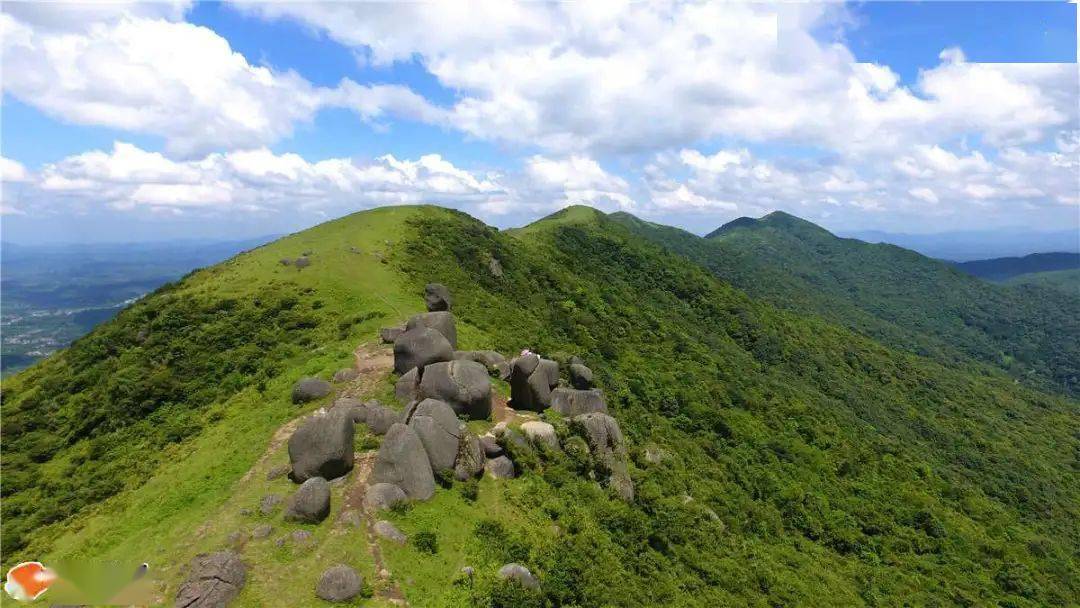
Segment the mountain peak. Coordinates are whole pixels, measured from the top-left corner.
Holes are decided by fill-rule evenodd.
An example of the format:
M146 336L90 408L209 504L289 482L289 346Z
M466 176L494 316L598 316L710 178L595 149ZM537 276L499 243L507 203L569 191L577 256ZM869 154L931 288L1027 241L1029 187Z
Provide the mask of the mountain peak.
M811 222L785 212L777 210L769 213L759 218L741 217L724 224L712 232L706 235L706 238L715 238L739 230L756 230L770 228L793 233L824 235L832 235L827 230Z

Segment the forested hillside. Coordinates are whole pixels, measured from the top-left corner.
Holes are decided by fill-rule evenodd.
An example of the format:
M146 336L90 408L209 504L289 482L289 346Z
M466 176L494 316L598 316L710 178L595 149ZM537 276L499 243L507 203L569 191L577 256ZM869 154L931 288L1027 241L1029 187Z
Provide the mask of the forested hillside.
M714 606L1067 605L1080 596L1075 550L1080 544L1080 418L1077 401L1017 383L1001 371L967 362L968 355L1075 389L1076 346L1049 340L1048 318L1062 335L1077 336L1070 303L1047 318L1046 303L999 301L996 290L971 308L919 290L942 272L970 291L977 280L894 247L845 264L840 253L850 245L812 231L765 246L776 267L769 271L758 250L730 248L635 222L575 206L523 229L503 233L461 213L433 207L397 207L360 213L301 232L187 277L147 297L67 349L6 381L3 388L4 564L28 557L136 555L163 565L166 589L175 590L179 564L222 543L248 495L249 472L280 425L298 415L287 393L298 377L328 375L352 360L354 347L418 310L423 284L438 280L453 292L461 348L579 355L589 362L628 441L635 498L624 503L578 472L571 461L538 459L518 479L481 483L478 498L454 486L391 516L402 529L427 534L423 547L382 545L406 599L414 606ZM238 603L255 607L270 597L296 605L318 605L306 578L286 587L276 580L306 574L286 549L250 549L253 574ZM482 573L506 561L521 562L538 576L540 591L511 596L483 578L472 588L457 575L464 564ZM885 303L882 279L906 276L902 301ZM841 292L880 299L855 306L837 297ZM910 318L882 321L900 305L913 306ZM824 256L839 268L823 277L813 264ZM317 532L325 548L343 542ZM298 256L309 260L304 267L281 264ZM395 378L389 375L378 389L388 394Z
M810 313L898 348L950 364L972 359L1003 369L1031 385L1076 396L1080 390L1080 298L1056 290L1033 286L1028 292L993 285L953 269L950 265L895 246L838 238L816 225L778 211L759 219L740 218L701 238L681 230L646 222L622 213L612 217L639 236L699 263L718 277L756 297L788 310Z
M1023 274L1058 271L1080 271L1080 253L1055 252L1053 253L1038 253L1020 257L997 258L956 263L955 267L968 274L992 281L1004 281Z

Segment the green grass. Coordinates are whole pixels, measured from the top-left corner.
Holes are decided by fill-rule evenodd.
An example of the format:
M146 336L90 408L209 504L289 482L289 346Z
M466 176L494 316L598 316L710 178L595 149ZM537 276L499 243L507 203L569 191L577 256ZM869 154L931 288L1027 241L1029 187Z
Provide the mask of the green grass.
M627 505L589 478L592 464L563 454L542 454L514 481L483 480L474 503L457 486L389 517L407 534L434 533L439 548L434 554L382 542L382 549L395 579L413 606L1011 605L1065 605L1080 594L1074 552L1080 490L1074 470L1080 432L1076 401L1030 389L982 365L928 358L893 349L847 328L756 301L712 275L711 270L646 241L592 209L573 208L521 230L503 234L459 213L425 207L383 209L346 217L249 252L149 296L66 351L11 378L3 384L4 564L29 556L146 559L161 571L169 599L190 556L223 546L231 532L252 528L264 518L240 514L267 492L290 493L290 481L265 482L265 468L287 460L283 445L245 479L280 425L321 404L295 409L288 394L297 377L329 374L350 363L354 347L423 308L419 289L428 281L444 282L454 295L461 347L581 355L591 365L627 438L637 498ZM319 606L312 592L320 570L345 561L373 580L373 566L356 531L337 534L329 522L313 528L319 544L311 554L275 548L273 539L297 527L275 516L271 540L249 542L243 555L253 568L238 605ZM499 565L522 562L542 579L542 593L521 595L494 580ZM302 271L278 262L310 250L312 265ZM644 459L643 446L659 446L668 457L657 465ZM391 397L392 375L367 396ZM464 565L477 569L472 586L457 580ZM504 276L490 275L489 258L499 258ZM335 487L332 520L341 509L341 486Z

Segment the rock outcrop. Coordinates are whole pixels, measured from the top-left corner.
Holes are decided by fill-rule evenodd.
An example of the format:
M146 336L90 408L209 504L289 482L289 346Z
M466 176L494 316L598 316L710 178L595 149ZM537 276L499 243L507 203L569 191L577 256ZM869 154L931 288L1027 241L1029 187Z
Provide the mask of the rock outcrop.
M239 594L245 583L247 568L238 554L232 551L222 551L215 553L198 555L191 561L189 577L179 586L175 601L176 608L224 608Z
M424 445L414 430L405 424L395 423L388 431L378 452L371 476L372 483L387 483L395 485L402 489L408 498L415 500L428 500L434 493L435 486L433 472Z
M360 594L363 584L362 578L356 570L346 565L337 565L323 572L316 586L316 594L319 598L331 602L347 602Z
M353 443L354 439L354 425L351 411L332 411L328 413L314 416L308 419L293 433L288 442L288 450L291 467L291 479L298 483L317 477L332 479L342 476L352 470L354 461Z
M372 433L376 435L385 435L393 425L402 421L401 413L393 409L383 405L376 401L365 404L366 415L365 420Z
M442 333L435 329L424 326L411 327L394 341L394 369L397 374L404 374L413 369L423 370L425 366L438 362L449 361L453 358L453 346Z
M308 377L300 380L293 387L291 396L293 404L299 404L308 402L322 398L330 394L332 387L330 383L319 378Z
M419 391L420 374L418 368L412 368L398 379L395 385L395 397L403 406L418 401Z
M603 397L603 393L598 389L590 389L586 390L562 387L558 387L551 392L551 409L567 417L572 417L584 414L598 412L607 414L607 407Z
M318 523L322 521L328 516L330 509L330 488L328 482L320 477L314 477L306 480L290 498L287 504L284 516L286 520L307 523Z
M491 350L479 350L477 351L455 351L454 356L454 360L465 360L474 361L483 365L487 368L489 376L505 380L509 378L510 372L510 366L506 359L498 352Z
M425 286L424 296L426 307L429 312L442 311L449 311L452 304L452 300L449 291L444 285L436 283L430 283Z
M393 344L399 336L405 331L404 326L400 327L389 327L380 329L380 339L385 344Z
M478 437L472 432L466 430L461 433L454 470L455 480L462 481L481 475L484 469L485 461L485 452Z
M433 471L453 470L458 452L459 440L463 430L463 425L448 404L437 399L427 398L416 405L409 418L408 425L413 428L423 445Z
M520 426L521 431L527 439L536 445L544 445L556 450L559 446L558 438L555 429L551 424L540 421L527 421Z
M438 399L448 404L456 414L463 414L474 420L489 418L491 413L491 383L485 367L473 361L459 360L453 361L434 363L424 368L419 387L420 397Z
M457 348L457 344L456 323L453 314L447 311L439 311L418 314L411 317L406 324L406 333L422 327L426 327L438 331L447 339L451 346L451 352Z
M602 413L590 413L572 417L570 427L572 432L584 438L588 445L594 461L597 475L624 500L629 501L633 499L634 491L633 484L628 471L626 446L617 421L609 415Z
M331 414L340 414L350 419L355 424L365 423L367 418L367 406L358 399L354 398L346 397L335 400L329 412Z
M405 502L408 498L402 489L396 485L389 483L375 483L367 488L365 495L364 502L365 509L369 511L374 511L391 508L397 504Z
M591 369L580 363L573 363L569 365L569 377L571 385L576 389L585 390L593 388L593 373Z
M538 581L529 570L528 568L516 563L509 563L500 568L498 575L499 579L513 581L530 590L538 590L540 586Z
M374 533L381 538L400 544L405 544L407 540L406 535L390 522L385 520L378 520L373 526Z
M515 358L511 363L510 383L511 387L511 405L518 410L542 411L551 405L551 390L557 386L559 373L558 364L554 361L540 358L537 354L530 353Z
M513 462L506 456L500 456L496 458L487 460L484 468L485 472L491 477L495 479L507 479L515 477L515 468Z

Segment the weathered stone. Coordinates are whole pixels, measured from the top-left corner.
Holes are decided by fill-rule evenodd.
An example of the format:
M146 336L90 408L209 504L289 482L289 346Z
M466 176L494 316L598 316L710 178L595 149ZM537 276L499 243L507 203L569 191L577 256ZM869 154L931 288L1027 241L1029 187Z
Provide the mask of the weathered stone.
M266 538L270 536L273 530L272 526L268 524L262 524L255 527L252 531L251 535L253 539L261 539Z
M391 408L382 405L377 402L371 402L365 405L366 413L366 423L373 434L378 435L385 435L393 425L402 421L401 413Z
M540 421L529 421L522 424L520 428L525 437L538 446L542 444L556 450L559 446L558 438L555 429L551 424Z
M240 592L246 580L246 567L239 555L231 551L224 551L215 553L198 555L191 561L189 577L180 585L174 602L177 608L221 608L227 606Z
M482 448L486 457L489 458L494 458L503 455L504 450L498 443L497 438L492 435L482 435L479 439Z
M463 481L481 475L483 471L485 462L485 452L478 437L473 433L466 430L461 433L454 470L456 480Z
M398 544L405 544L407 540L406 535L396 528L391 522L384 520L379 520L374 524L373 529L374 533L378 536L385 539Z
M391 483L375 483L367 488L364 499L365 509L372 511L391 508L397 504L406 501L408 498L401 488Z
M356 570L346 565L338 565L324 571L316 586L316 594L319 598L331 602L347 602L360 594L363 584L362 578Z
M406 324L406 333L422 327L434 329L443 335L451 345L451 351L457 348L456 322L452 313L447 311L438 311L418 314L410 317ZM449 360L449 357L442 360Z
M397 339L405 330L403 326L397 327L388 327L380 329L380 340L385 344L393 344Z
M491 275L498 278L503 276L503 268L500 261L496 257L491 257L488 262L488 269Z
M597 412L606 413L607 407L601 390L595 389L584 390L564 387L559 387L551 392L551 409L567 417L572 417L584 414Z
M301 269L310 266L311 262L309 258L304 256L298 258L292 263L296 268Z
M493 459L488 459L485 464L484 471L491 477L497 479L506 479L515 477L515 470L513 462L506 456L500 456Z
M378 452L371 477L372 483L390 483L399 486L410 499L419 500L428 500L434 493L434 475L424 445L413 429L403 424L395 423L388 431Z
M451 360L453 356L453 345L444 335L437 330L424 326L417 326L401 334L394 342L394 369L397 374L404 374L414 368L422 371L426 365L438 362Z
M349 397L336 399L330 411L331 414L340 413L350 419L354 424L365 423L367 416L367 408L365 404L358 399Z
M344 368L337 371L333 376L332 381L335 383L339 383L350 382L358 377L359 373L356 369L350 368Z
M536 355L531 353L516 358L512 361L510 378L511 392L511 404L514 408L519 410L542 411L550 405L551 389L558 385L558 364L552 360L542 359Z
M629 475L626 454L626 448L622 433L616 420L607 414L597 412L576 416L571 419L570 427L572 431L585 439L589 446L598 476L625 501L632 501L634 494L633 484Z
M354 456L353 450L354 432L354 425L350 410L340 410L326 414L314 416L308 419L293 433L288 442L288 450L292 471L290 475L293 481L301 483L310 478L317 477L332 479L345 475L353 468Z
M500 568L498 572L498 577L503 580L511 580L530 590L538 590L540 586L538 581L526 567L516 563L509 563Z
M330 490L329 483L321 477L312 477L305 481L288 501L284 516L286 520L307 523L318 523L326 518L330 510Z
M434 363L424 368L419 387L421 397L438 399L447 403L455 414L463 414L474 420L489 418L491 413L491 383L484 366L473 361L459 360L446 362Z
M419 394L419 390L420 376L418 368L413 368L401 376L395 384L395 396L400 403L407 405L418 400Z
M480 350L476 351L455 351L454 356L454 360L467 360L474 361L483 365L487 368L489 376L506 380L505 379L509 378L510 370L510 365L500 353L492 350Z
M408 422L422 442L433 471L441 471L454 468L462 425L448 404L436 399L428 398L418 403L413 410Z
M262 497L258 509L262 515L269 515L275 511L283 499L280 495L274 494L269 494Z
M444 285L436 283L430 283L425 286L424 296L426 307L428 311L448 311L451 309L452 301L449 291Z
M321 379L312 377L308 377L300 380L294 385L291 396L293 404L300 404L322 398L330 394L332 387L330 383Z
M582 364L575 363L569 366L569 377L571 385L576 389L582 390L586 390L593 387L593 373L591 369Z

